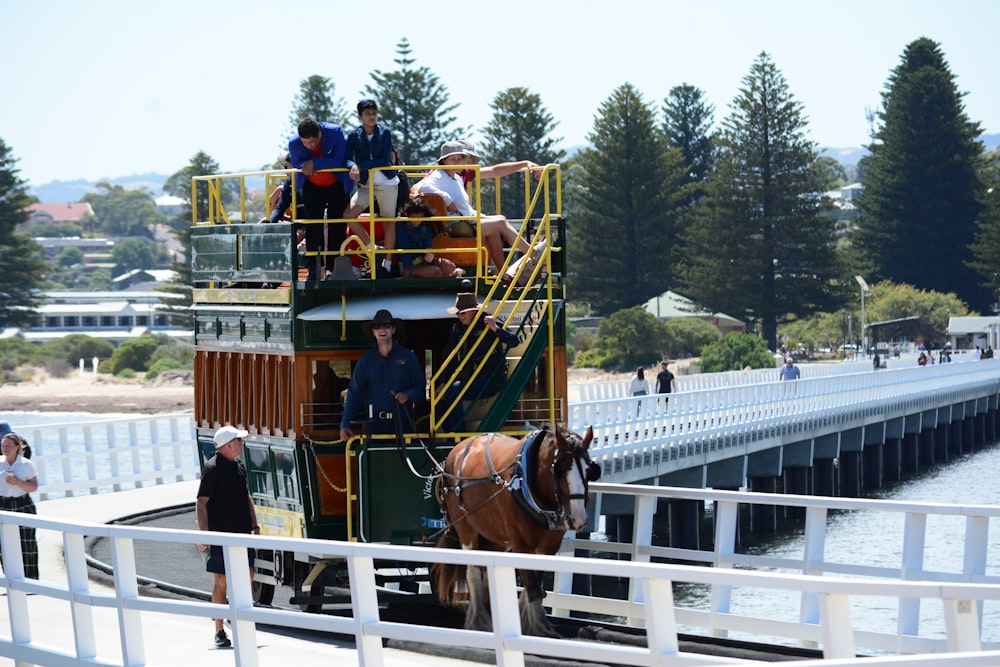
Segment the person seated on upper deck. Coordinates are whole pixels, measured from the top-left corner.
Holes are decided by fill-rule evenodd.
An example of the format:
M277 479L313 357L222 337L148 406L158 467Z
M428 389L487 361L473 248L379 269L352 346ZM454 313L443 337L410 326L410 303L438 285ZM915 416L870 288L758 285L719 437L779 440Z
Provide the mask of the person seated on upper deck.
M411 194L435 193L442 196L450 212L462 216L476 216L477 212L471 205L464 181L458 170L433 169L411 189ZM505 262L503 243L508 243L524 254L529 255L535 252L524 238L518 238L518 233L504 215L481 215L479 219L483 241L491 262L499 274ZM471 144L464 141L451 141L443 143L437 164L445 166L473 165L481 159L475 152ZM500 164L480 169L480 177L485 178L498 178L524 169L537 170L539 165L526 160L518 162ZM469 224L475 224L476 220L469 220ZM456 220L450 227L460 222Z
M457 353L439 375L442 381L447 382L461 363L463 365L457 377L450 385L441 385L436 388L438 396L444 396L439 405L443 411L455 403L454 408L444 422L445 430L453 432L465 431L463 404L457 398L462 394L462 401L490 397L500 392L507 380L506 349L517 345L519 341L515 333L504 328L505 321L501 315L496 317L486 314L476 317L481 306L475 293L458 293L454 307L449 308L448 312L458 316L445 347L446 358L454 349ZM471 375L487 355L489 355L478 375ZM471 327L473 329L463 343L462 338ZM487 332L480 338L483 328ZM497 345L489 350L495 340ZM461 391L467 386L466 392Z
M403 210L403 216L408 219L398 226L397 240L400 250L426 250L423 254L404 253L400 255L400 262L403 268L402 278L440 278L447 277L456 278L464 276L464 270L457 268L452 261L444 257L437 257L432 248L434 236L444 234L440 224L435 222L424 222L422 218L434 216L432 212L422 198L418 196L407 203Z

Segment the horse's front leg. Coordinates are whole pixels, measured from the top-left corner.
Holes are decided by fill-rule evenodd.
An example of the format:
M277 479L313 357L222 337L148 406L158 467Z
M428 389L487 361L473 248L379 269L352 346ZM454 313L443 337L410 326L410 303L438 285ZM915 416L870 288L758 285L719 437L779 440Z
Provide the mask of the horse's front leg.
M519 597L519 608L522 625L522 632L526 635L531 635L556 638L560 637L551 624L545 613L542 603L544 598L544 592L542 586L542 574L536 571L522 570L520 572L523 587Z
M490 608L488 585L485 569L481 567L469 565L466 569L466 578L469 595L469 604L466 612L465 629L492 632L492 620Z

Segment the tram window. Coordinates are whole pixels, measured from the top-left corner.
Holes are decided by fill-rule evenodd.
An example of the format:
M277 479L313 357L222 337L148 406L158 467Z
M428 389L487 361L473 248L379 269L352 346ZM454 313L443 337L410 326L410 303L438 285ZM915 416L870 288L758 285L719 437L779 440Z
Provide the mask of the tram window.
M343 409L343 394L349 385L351 374L351 363L346 360L314 360L312 368L313 385L312 396L312 402L306 411L305 425L335 427L339 425Z

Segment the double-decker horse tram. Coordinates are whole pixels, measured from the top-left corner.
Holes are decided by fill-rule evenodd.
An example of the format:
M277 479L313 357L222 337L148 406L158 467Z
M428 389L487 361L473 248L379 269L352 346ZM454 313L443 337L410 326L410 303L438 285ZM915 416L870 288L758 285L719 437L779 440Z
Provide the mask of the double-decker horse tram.
M423 255L427 249L384 249L377 242L386 224L409 224L405 218L384 216L372 209L357 220L292 218L271 224L252 192L271 192L289 178L296 212L301 171L285 170L202 176L192 179L191 278L195 333L195 416L201 461L213 456L212 432L227 423L248 431L244 456L251 493L264 535L431 546L446 524L433 489L440 463L460 439L488 431L519 439L541 422L566 423L567 371L565 332L565 220L562 212L560 167L552 164L506 177L523 183L523 216L509 221L534 252L529 257L505 247L506 263L498 270L487 265L491 253L478 223L484 207L498 214L503 208L498 179L481 179L478 166L468 188L478 213L450 226L466 236L436 235L432 252L464 269L461 277L402 278L397 268L406 253ZM367 325L379 310L388 310L397 321L396 342L414 352L426 380L427 392L393 415L364 408L348 418L353 435L342 441L340 429L348 383L360 358L374 346ZM345 565L298 552L260 552L255 563L255 597L269 604L277 586L293 586L292 604L314 611L333 598L325 594L347 578ZM517 343L501 346L504 363L493 365L494 377L476 379L491 370L483 355L458 354L482 344L488 352L501 342L485 338L485 326L472 326L452 352L447 351L457 298L463 293L478 303L474 324L488 316L502 318ZM387 564L380 582L394 590L418 591L420 579L408 564ZM300 242L305 228L322 225L323 246L308 249ZM432 214L423 223L456 221L429 196ZM414 183L434 166L396 166ZM464 391L440 391L462 378ZM455 429L453 415L464 415L464 429ZM358 236L358 222L375 244Z

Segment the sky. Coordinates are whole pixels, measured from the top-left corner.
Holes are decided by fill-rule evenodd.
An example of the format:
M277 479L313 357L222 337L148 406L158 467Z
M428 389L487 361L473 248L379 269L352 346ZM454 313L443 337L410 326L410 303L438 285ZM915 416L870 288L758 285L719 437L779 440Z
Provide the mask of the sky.
M369 5L334 0L298 0L294 3L254 0L87 0L0 0L0 70L5 98L0 103L0 138L12 149L21 177L34 187L58 180L95 180L150 173L173 174L202 149L227 172L255 170L274 161L289 130L289 115L301 81L315 74L330 78L351 108L373 82L370 72L398 70L396 46L403 37L409 39L416 67L427 66L449 90L459 125L473 127L473 141L491 118L491 99L506 88L523 85L538 95L559 123L553 133L563 149L586 145L601 104L623 83L631 83L659 110L672 87L687 83L701 89L721 122L760 52L768 53L808 118L808 137L823 147L859 147L869 142L866 110L879 108L882 93L907 44L923 36L938 42L964 96L967 114L988 133L1000 133L1000 38L1000 3L993 0L846 0L831 3L806 0L593 1L517 0L439 4L380 0Z

